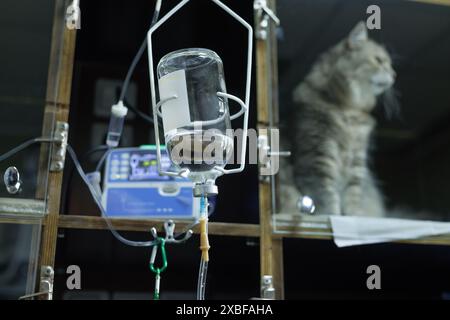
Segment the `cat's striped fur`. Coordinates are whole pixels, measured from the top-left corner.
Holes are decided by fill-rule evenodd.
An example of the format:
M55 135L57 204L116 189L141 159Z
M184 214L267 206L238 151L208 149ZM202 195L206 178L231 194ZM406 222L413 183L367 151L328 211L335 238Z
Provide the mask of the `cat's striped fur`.
M295 187L301 194L310 196L314 200L317 213L322 214L382 216L384 212L383 201L368 165L370 138L376 123L371 113L376 104L377 96L389 89L394 83L395 73L392 67L389 55L383 47L368 38L365 24L361 22L350 32L349 36L321 56L305 79L293 92L293 99L295 106L290 126L294 134L291 144L293 153L291 161L293 174L292 184L289 188ZM296 199L282 199L282 201L296 201Z

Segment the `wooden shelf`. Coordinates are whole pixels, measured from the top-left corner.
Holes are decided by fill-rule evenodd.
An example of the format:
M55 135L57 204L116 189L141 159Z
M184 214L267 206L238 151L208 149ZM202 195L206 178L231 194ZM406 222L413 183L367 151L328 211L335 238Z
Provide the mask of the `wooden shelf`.
M327 240L333 240L332 229L327 217L320 216L316 217L312 216L311 217L305 216L295 220L289 220L283 217L277 221L277 216L284 216L281 214L275 216L272 222L273 226L273 239L294 238ZM416 244L437 245L450 245L450 234L442 234L444 235L433 236L416 239L394 241L390 243Z
M247 237L259 237L260 231L259 225L251 224L228 223L216 222L210 222L208 225L208 233L212 235L238 236ZM94 216L68 215L60 215L58 225L59 228L75 229L91 229L96 230L103 229L107 229L106 223L102 217ZM113 225L117 230L126 231L131 231L148 232L152 227L156 227L158 231L161 230L164 222L163 220L146 220L124 219L111 219ZM191 222L175 221L178 230L186 228ZM194 233L198 233L198 226L193 228Z
M315 234L311 231L306 228L306 229L300 231L292 232L274 232L272 237L276 239L293 238L308 239L327 240L331 240L333 239L332 235L322 234L324 235ZM448 246L450 242L450 234L446 234L446 235L427 237L422 238L418 239L406 240L401 240L390 242L384 242L387 243L395 243L412 244L435 245L443 245Z
M301 224L279 227L272 232L272 239L294 238L307 239L333 240L331 227L310 226ZM217 222L209 222L209 234L221 236L251 237L260 238L260 226L256 224L230 223ZM58 228L73 229L100 230L107 230L107 225L103 218L98 216L78 215L59 215L58 224ZM113 225L116 230L123 231L148 232L154 226L158 231L162 231L164 220L151 220L125 219L117 218L111 220ZM12 213L8 215L0 215L0 223L19 224L39 224L46 225L46 218L34 217L21 217ZM427 237L418 239L394 241L395 243L436 245L449 245L450 241L450 233L444 235ZM182 230L188 226L191 222L179 221L175 221L178 230ZM198 233L198 225L193 228L194 233ZM307 224L311 224L312 219L307 219ZM320 222L315 220L318 224Z

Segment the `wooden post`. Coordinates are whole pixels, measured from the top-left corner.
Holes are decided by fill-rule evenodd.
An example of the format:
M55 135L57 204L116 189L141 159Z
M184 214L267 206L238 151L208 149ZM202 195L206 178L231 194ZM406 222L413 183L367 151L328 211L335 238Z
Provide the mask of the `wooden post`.
M257 39L256 45L257 79L257 98L258 120L258 130L260 133L273 125L277 125L278 121L277 111L278 101L277 88L277 62L276 39L274 30L271 26L266 40ZM260 176L259 189L260 223L260 267L261 277L265 275L271 275L273 278L276 296L277 299L284 299L284 294L283 263L282 238L273 239L272 220L272 203L271 205L272 193L270 179ZM275 1L267 1L270 8L275 11Z
M272 23L271 27L271 31L269 35L270 47L270 62L271 68L270 89L272 93L270 97L272 112L271 111L272 119L272 125L277 128L279 127L279 116L278 109L279 111L278 78L278 56L276 31L276 27ZM283 238L272 238L272 254L273 276L277 299L284 299L284 266L283 243ZM269 5L272 11L276 14L276 0L270 0ZM273 190L271 190L270 196L272 200L273 196L272 194ZM271 178L275 180L275 177ZM272 236L273 234L273 228L272 230Z
M260 235L260 274L261 278L265 275L273 275L272 260L272 240L270 200L270 182L260 176L259 185L259 193ZM257 125L259 133L261 134L261 130L267 129L269 120L268 110L269 108L268 85L268 53L266 40L256 39L256 66L257 102L257 117L258 123Z
M72 76L75 49L76 29L71 30L66 27L65 22L65 1L61 0L57 0L55 10L50 58L45 110L42 135L48 137L52 135L56 121L68 122L70 98L71 94ZM39 266L45 265L54 266L60 205L60 201L63 171L48 173L48 188L47 193L48 201L47 208L48 214L45 218L42 237L40 255ZM46 157L50 154L47 152Z

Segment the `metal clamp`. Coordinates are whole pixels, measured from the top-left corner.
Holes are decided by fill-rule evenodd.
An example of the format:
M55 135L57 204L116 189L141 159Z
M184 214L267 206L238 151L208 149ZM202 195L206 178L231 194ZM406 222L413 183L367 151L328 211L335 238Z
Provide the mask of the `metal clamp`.
M40 276L41 276L40 285L40 291L42 292L46 292L48 293L47 298L47 300L52 300L53 296L53 291L54 275L54 271L53 267L46 265L41 267L41 271Z
M275 289L273 285L273 277L269 275L264 275L261 280L261 297L262 299L273 300L275 299Z
M255 37L261 40L266 40L267 38L269 25L271 19L278 27L280 24L280 20L273 11L269 8L267 4L267 0L254 0L254 6L256 26Z
M200 183L196 183L193 188L193 191L194 197L210 196L219 194L218 193L218 188L215 184L215 180L207 180L206 182Z
M44 300L52 300L53 296L54 271L52 267L47 265L45 265L41 267L39 292L19 297L19 300L23 300L30 299L36 297L44 296L46 297L41 299Z
M192 236L193 232L192 230L188 230L183 238L179 240L176 239L174 235L175 228L175 224L173 220L169 220L164 223L165 234L166 234L164 239L165 243L172 243L177 244L182 243L186 241ZM158 238L156 228L152 227L151 232L152 234L156 241Z
M166 270L167 266L167 259L165 249L165 240L162 238L157 238L158 243L154 245L152 251L149 264L151 271L158 275ZM162 266L159 268L155 267L154 264L156 259L156 255L158 250L158 248L160 248L162 260Z
M52 154L50 167L50 171L57 172L64 170L64 165L66 153L68 138L68 133L69 125L65 122L57 121L56 126L54 132L53 138L55 141L52 150Z
M272 149L269 145L269 140L267 134L260 134L258 138L259 161L261 166L260 169L260 174L266 176L271 175L272 168L271 167L271 157L287 157L291 156L291 151L272 151ZM276 134L273 131L272 134Z

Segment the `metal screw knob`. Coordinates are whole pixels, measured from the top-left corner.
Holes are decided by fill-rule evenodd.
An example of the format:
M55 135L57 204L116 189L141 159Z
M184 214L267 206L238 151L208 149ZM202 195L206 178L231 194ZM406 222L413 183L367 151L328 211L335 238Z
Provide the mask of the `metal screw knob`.
M21 191L21 184L20 175L18 169L14 166L7 168L7 169L4 174L4 183L9 194L15 194Z
M298 200L297 206L301 214L302 213L309 214L313 214L315 210L315 208L314 201L308 196L302 196L304 197L300 197L299 202Z

